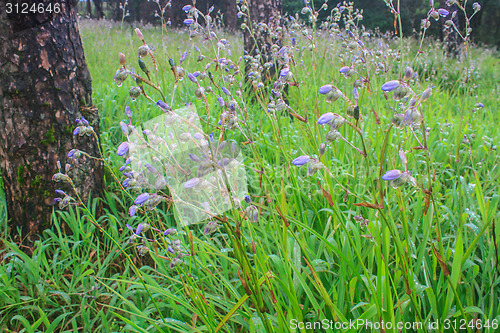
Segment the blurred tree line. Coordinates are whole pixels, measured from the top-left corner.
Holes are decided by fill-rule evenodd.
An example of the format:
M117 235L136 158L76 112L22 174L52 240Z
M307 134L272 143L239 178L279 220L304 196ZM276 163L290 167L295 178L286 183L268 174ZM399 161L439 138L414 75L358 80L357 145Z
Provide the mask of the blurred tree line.
M187 4L192 4L192 0L159 0L158 3L152 0L88 0L80 2L79 10L81 15L96 18L107 18L121 21L127 10L129 15L124 18L126 22L141 21L152 23L159 23L160 19L158 15L169 1L170 5L165 8L164 17L173 26L180 26L185 16L182 11L182 7ZM477 0L482 8L471 21L473 42L500 46L500 0ZM366 29L373 30L377 29L381 32L390 31L394 32L394 17L390 12L383 0L354 0L355 8L363 9L364 18L362 22ZM420 31L421 20L426 17L429 8L429 0L401 0L401 11L404 35L408 35L415 31ZM237 15L236 0L196 0L196 6L205 13L211 5L215 5L214 13L219 13L222 23L230 30L235 30L237 26ZM300 12L304 5L302 0L282 0L283 13L294 16L298 11L299 17L306 18ZM437 23L432 20L432 25L428 33L441 39L443 38L442 22ZM319 17L321 21L328 16L333 8L341 1L337 0L327 0L328 10L321 10ZM325 0L310 0L316 9L320 9ZM468 1L467 8L469 17L473 13L472 6L473 1ZM464 26L464 16L459 11L459 23ZM438 8L441 1L444 7L445 0L435 0L435 7ZM123 10L125 2L127 6Z

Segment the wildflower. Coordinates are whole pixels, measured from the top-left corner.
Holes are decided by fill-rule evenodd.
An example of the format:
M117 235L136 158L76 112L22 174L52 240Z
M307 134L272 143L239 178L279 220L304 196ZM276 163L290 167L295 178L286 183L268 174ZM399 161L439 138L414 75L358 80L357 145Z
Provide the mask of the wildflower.
M476 12L477 12L481 10L481 5L479 3L475 2L475 4L474 2L472 6L475 13Z
M414 73L412 68L408 67L407 67L405 71L404 78L406 80L410 80L408 79L412 78Z
M144 38L142 33L139 28L135 28L135 32L139 39L144 42Z
M319 155L320 157L324 154L326 147L326 145L323 141L319 146L318 151L319 151Z
M319 125L323 125L328 123L334 118L334 114L331 112L327 112L329 113L322 114L318 120L317 122Z
M192 18L187 18L189 19L186 19L182 22L186 25L189 26L195 22Z
M397 80L393 80L385 83L381 86L381 90L385 92L388 92L393 90L400 86L400 82Z
M191 10L192 6L190 5L185 5L182 9L183 11L187 13L188 12Z
M330 84L322 86L319 90L319 93L324 95L330 92L334 89L333 85Z
M246 203L250 203L251 201L251 197L250 199L249 195L246 195L245 194L244 199Z
M132 117L132 113L131 108L127 105L125 108L125 113L128 118L131 118Z
M293 160L292 163L293 164L296 166L301 166L308 163L310 159L311 158L307 155L302 155Z
M249 205L245 210L245 213L247 217L250 222L258 222L258 215L259 215L257 207L253 205Z
M399 170L395 169L397 170L391 170L386 172L382 177L382 179L387 181L396 179L402 176L403 173Z
M170 106L161 100L158 100L156 103L157 107L158 106L165 112L171 111L173 109Z
M441 8L439 9L438 10L439 15L441 15L443 17L447 17L449 15L449 11L445 9Z
M137 207L136 205L132 205L129 209L129 213L130 217L133 217L136 213Z
M136 205L140 205L147 201L149 199L150 195L149 193L142 193L136 198L134 202Z
M425 89L421 96L421 102L425 102L430 96L432 93L432 87Z
M344 74L348 72L350 68L348 67L350 66L344 66L340 68L339 71L341 74Z
M200 179L198 178L193 178L189 179L184 185L184 188L192 188L196 186L198 183L199 185Z
M313 159L309 165L307 172L307 176L311 176L315 174L317 171L324 167L324 166L320 161Z
M118 148L117 153L120 156L122 156L126 154L129 148L128 142L124 141L126 142L122 142Z
M216 231L218 227L218 226L217 222L213 221L209 221L206 225L203 232L206 235L208 235Z

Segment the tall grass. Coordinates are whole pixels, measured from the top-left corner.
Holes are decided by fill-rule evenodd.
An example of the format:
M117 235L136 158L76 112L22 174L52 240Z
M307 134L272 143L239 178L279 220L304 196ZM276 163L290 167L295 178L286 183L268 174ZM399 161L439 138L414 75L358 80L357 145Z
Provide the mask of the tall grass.
M289 62L275 61L280 70L287 65L294 78L287 78L286 107L281 108L279 98L269 101L270 87L255 89L259 80L247 91L240 91L237 82L244 81L244 74L234 75L236 84L228 85L223 68L211 68L213 93L206 93L206 100L195 96L196 85L187 78L187 73L202 72L211 59L229 58L243 70L241 34L229 35L215 28L212 38L189 37L194 28L180 30L140 27L160 69L155 73L150 57L145 60L152 76L173 110L191 102L197 107L204 131L239 143L244 156L250 202L235 207L216 220L220 227L213 233L204 233L204 225L178 226L170 205L164 202L151 211L140 208L133 217L127 211L140 192L129 189L123 191L115 180L124 161L115 151L125 138L118 122L127 120L124 110L128 104L133 112L132 123L137 126L164 113L153 102L163 97L154 89L144 86L153 103L143 96L131 102L128 89L135 84L129 79L120 87L113 83L120 51L126 56L127 66L144 76L136 64L139 42L133 27L101 21L81 21L81 31L94 89L93 100L100 110L103 151L110 168L106 175L105 215L98 217L91 204L54 213L54 228L45 231L30 258L14 244L4 240L0 285L0 328L27 331L252 332L341 331L329 322L386 324L386 331L396 331L397 323L409 323L404 332L450 331L460 326L471 333L482 325L485 332L496 332L500 321L498 194L498 103L498 57L490 50L469 47L467 60L444 58L440 41L424 41L421 55L411 62L420 44L416 37L399 40L391 35L367 36L355 21L344 15L356 37L332 25L319 29L299 22L289 21L282 41L288 48ZM399 79L409 65L419 75L408 80L418 99L425 90L434 85L431 97L418 108L424 119L421 125L397 129L391 121L408 101L393 101L391 92L384 94L379 88L388 81ZM224 85L238 104L239 128L220 130L218 96L224 97L227 109L232 100L221 91ZM345 140L338 138L322 151L318 150L330 131L316 122L329 111L340 115L350 122L336 129ZM389 169L406 169L398 154L405 150L407 167L416 183L393 188L381 178ZM189 53L182 65L186 72L185 80L177 83L170 69L169 57L177 64L185 49ZM347 96L330 104L317 90L331 83ZM361 83L357 100L351 93L358 73L344 75L338 70L345 65L355 69L370 82ZM250 204L258 209L258 223L252 223L245 213ZM343 332L379 331L368 326L344 326ZM173 243L178 240L183 261L174 266ZM359 105L360 118L348 116L349 100ZM143 222L152 229L134 236L134 230ZM310 160L300 168L295 159L306 154ZM351 58L363 49L365 64ZM323 324L322 328L299 326L298 322ZM312 164L321 162L323 166L310 176ZM162 235L166 228L176 228L177 234ZM346 11L354 18L357 13L347 5ZM197 46L205 57L198 62Z

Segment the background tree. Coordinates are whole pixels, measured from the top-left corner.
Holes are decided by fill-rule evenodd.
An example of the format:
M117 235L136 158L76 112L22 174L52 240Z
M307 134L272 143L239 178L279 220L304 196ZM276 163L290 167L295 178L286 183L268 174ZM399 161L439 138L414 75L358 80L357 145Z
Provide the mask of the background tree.
M271 61L272 49L272 45L276 44L280 45L280 40L274 33L277 27L281 26L282 4L281 0L248 0L243 2L248 5L248 13L249 17L246 18L248 29L245 29L244 38L244 48L248 55L254 56L260 54L262 64ZM270 70L263 74L263 78L271 76L276 70L274 66Z
M6 5L19 3L19 9L25 1L0 0L0 88L0 165L11 226L22 228L23 235L37 234L49 224L56 190L63 184L53 182L52 177L57 171L56 163L59 159L64 167L69 149L78 148L94 156L98 155L98 143L93 136L74 138L72 134L76 118L83 115L99 134L99 117L96 109L91 107L91 78L86 65L75 13L73 0L37 0L36 12L23 13L15 11L15 6ZM82 156L78 161L73 161L69 174L74 180L84 201L91 192L95 197L102 188L102 166L100 162ZM38 3L46 9L51 5L52 11L39 11ZM68 194L74 195L70 189L62 187ZM55 12L57 5L61 12Z

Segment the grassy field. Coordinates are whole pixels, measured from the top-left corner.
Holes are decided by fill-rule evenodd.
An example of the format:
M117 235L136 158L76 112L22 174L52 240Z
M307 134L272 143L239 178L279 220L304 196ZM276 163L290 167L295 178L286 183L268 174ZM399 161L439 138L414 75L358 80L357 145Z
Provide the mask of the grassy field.
M498 332L500 325L499 202L498 103L500 75L499 57L491 50L469 46L460 59L443 57L443 43L425 39L418 57L419 39L369 36L351 27L353 33L317 30L289 22L276 65L281 75L257 89L260 80L237 86L245 81L242 36L215 30L213 37L205 30L190 38L190 29L164 30L157 27L139 27L157 62L157 72L150 55L143 57L155 88L144 84L146 95L132 102L128 89L136 85L130 76L120 87L112 79L120 66L118 54L124 52L128 68L145 78L137 63L140 41L131 26L99 21L81 21L81 33L93 86L93 102L100 110L102 147L107 163L104 216L95 215L97 202L76 209L72 206L54 212L54 227L45 231L30 257L10 241L4 239L0 272L0 329L8 331L137 332L363 332L438 332L468 331ZM167 200L150 210L141 203L132 217L128 210L144 190L120 187L123 158L117 154L118 145L127 140L119 121L128 123L125 106L131 107L131 123L137 127L165 112L154 103L162 98L175 110L190 102L197 108L203 132L240 147L247 180L249 198L233 198L232 209L208 222L179 226L166 189L156 191ZM177 64L186 50L185 79L176 83L168 58ZM186 73L211 72L212 80L202 74L192 82ZM401 80L393 91L384 92L392 80ZM403 89L401 100L393 100L393 92ZM403 125L394 114L406 114ZM236 119L238 124L230 128L229 121ZM200 82L205 94L196 91ZM227 117L218 125L222 112Z

